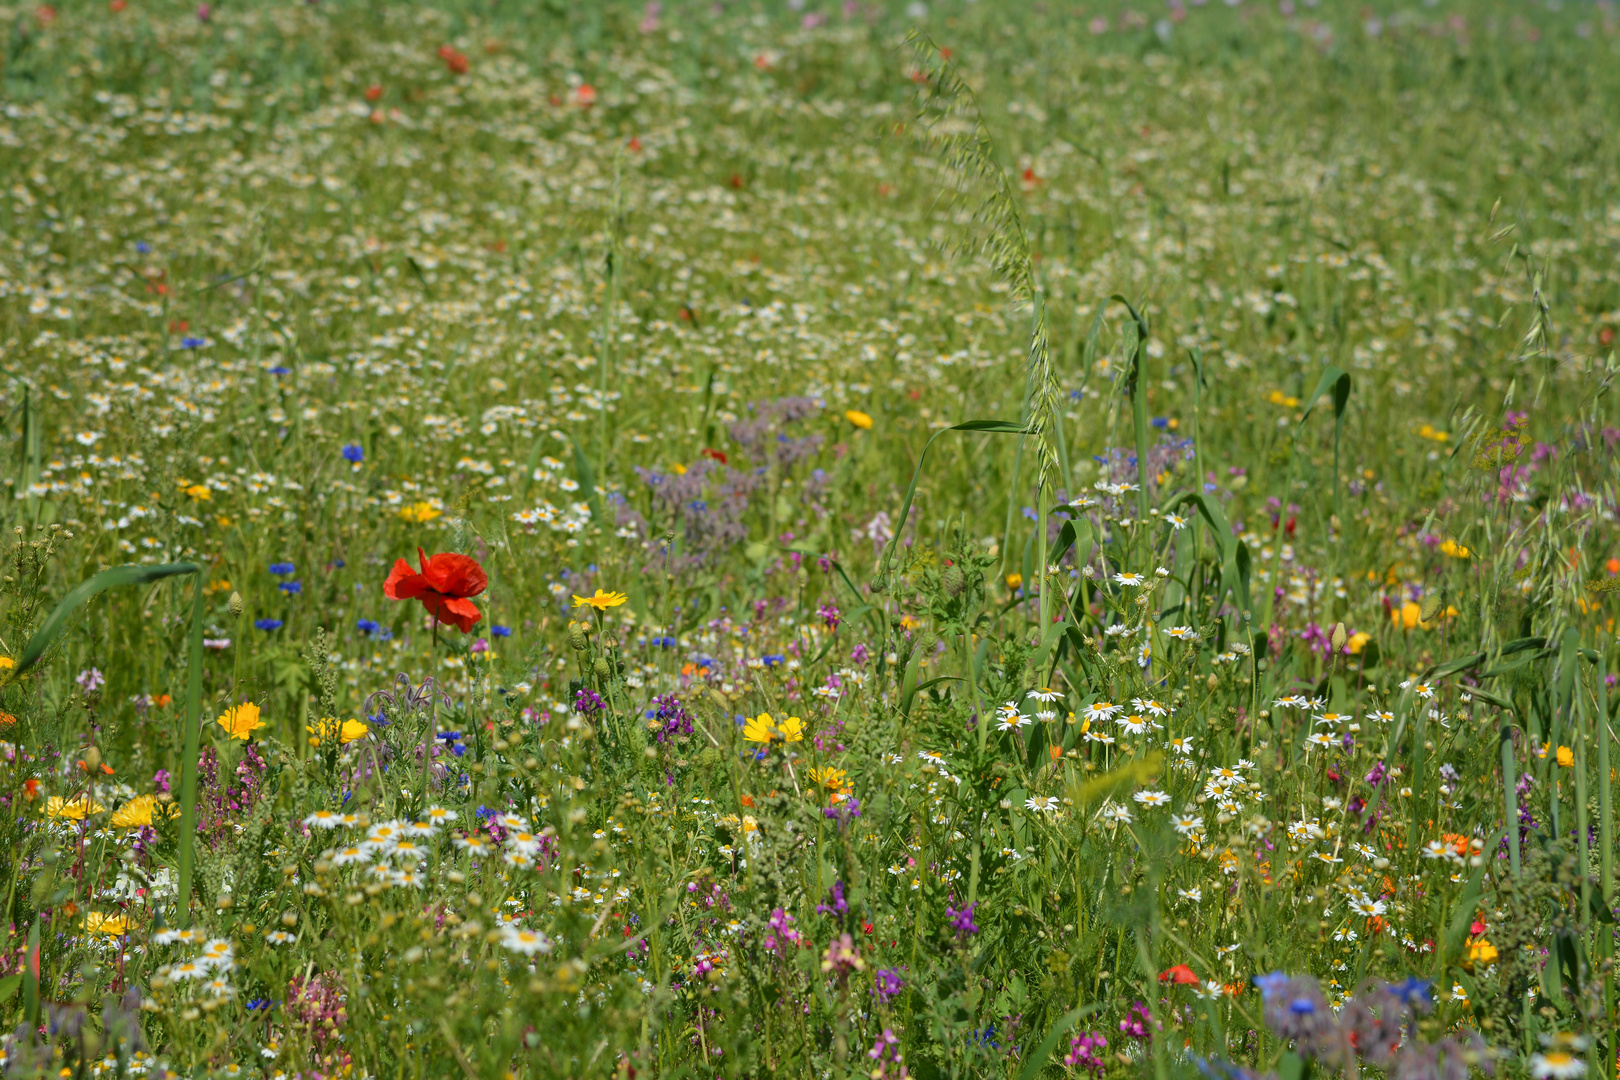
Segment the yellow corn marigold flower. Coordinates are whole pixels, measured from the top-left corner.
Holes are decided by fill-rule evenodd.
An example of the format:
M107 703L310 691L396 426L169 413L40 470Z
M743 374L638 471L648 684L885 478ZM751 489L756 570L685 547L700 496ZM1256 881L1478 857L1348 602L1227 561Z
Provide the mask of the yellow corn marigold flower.
M131 799L113 813L109 823L117 828L140 828L150 826L153 820L156 803L155 795L146 794Z
M1562 767L1572 767L1574 763L1574 756L1571 747L1559 746L1556 752L1556 760L1558 765Z
M419 524L428 522L442 516L442 511L434 507L430 502L420 501L399 508L398 515L407 522Z
M216 722L233 739L247 740L253 731L265 726L265 722L260 719L260 708L256 703L247 702L231 708L217 718Z
M1499 957L1499 950L1483 936L1469 941L1467 958L1470 964L1479 964L1488 965L1495 962Z
M873 426L873 418L867 413L857 410L849 410L844 413L845 419L855 427L864 430L870 430Z
M103 812L105 807L91 799L86 794L68 800L58 796L50 796L47 802L46 813L48 817L70 820L81 820L89 816Z
M617 591L605 592L598 588L591 597L583 597L573 594L574 607L589 606L599 611L604 611L609 608L619 606L627 602L628 598L626 594Z
M206 485L200 484L195 484L185 488L185 494L195 501L211 501L211 491Z
M90 933L99 933L114 936L121 936L128 931L128 918L123 915L114 915L107 913L91 911L86 913L84 923L85 930Z
M831 791L836 791L843 788L847 775L846 771L829 766L824 768L810 769L809 776L811 781Z
M803 741L803 729L802 720L795 716L786 717L778 726L769 713L762 713L757 716L745 720L744 731L744 739L751 742L768 743L779 740L785 742Z
M316 725L306 725L306 732L310 734L309 743L313 746L318 746L323 742L336 739L342 746L369 735L369 727L357 719L351 718L340 723L334 718L322 718Z

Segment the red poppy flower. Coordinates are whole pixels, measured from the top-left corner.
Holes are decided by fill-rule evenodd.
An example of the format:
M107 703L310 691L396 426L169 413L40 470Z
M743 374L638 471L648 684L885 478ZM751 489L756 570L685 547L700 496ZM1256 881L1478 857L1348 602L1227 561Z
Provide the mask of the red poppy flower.
M418 599L439 622L457 627L468 633L483 616L469 598L481 594L487 586L487 575L476 559L460 554L440 553L428 558L419 547L420 571L414 570L406 560L398 559L384 585L385 596L397 600Z
M1188 965L1177 965L1159 974L1159 981L1173 983L1177 985L1196 985L1201 981Z

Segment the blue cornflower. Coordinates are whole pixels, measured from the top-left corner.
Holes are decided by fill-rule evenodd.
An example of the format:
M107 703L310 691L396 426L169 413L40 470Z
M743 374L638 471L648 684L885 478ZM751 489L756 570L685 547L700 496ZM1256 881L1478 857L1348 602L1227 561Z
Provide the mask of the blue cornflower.
M768 667L773 667L785 663L786 658L784 654L767 654L761 657L761 661Z
M356 628L361 632L369 635L374 634L381 628L379 623L373 620L367 619L359 619L356 624Z
M289 576L295 572L295 567L293 563L289 562L272 563L269 567L269 572L277 576Z
M187 336L182 338L181 347L185 349L194 349L199 348L207 344L207 340L204 338Z
M280 582L278 588L287 595L296 595L301 593L302 589L301 581L294 580Z
M359 463L363 461L365 457L363 447L358 444L346 444L342 450L342 457L346 460L352 463Z
M1162 430L1167 429L1169 425L1169 418L1165 417L1153 417L1150 422L1154 428Z
M290 369L282 365L277 365L268 369L270 374L277 376L286 375L290 373Z
M151 253L152 247L147 241L138 241L135 246L138 253L145 255Z
M1278 970L1265 975L1257 975L1252 979L1261 992L1264 1000L1268 1000L1289 982L1291 978L1285 973Z
M491 636L502 638L510 637L513 631L510 627L499 625L493 625L490 629Z
M655 647L667 647L674 648L677 644L676 639L672 636L665 635L654 637L648 640L648 644Z
M270 632L280 629L283 625L283 621L279 619L269 618L262 618L255 621L255 627L262 631Z
M1431 1004L1430 990L1433 982L1414 976L1410 976L1401 983L1390 983L1389 988L1402 1002L1410 1007L1422 1007Z

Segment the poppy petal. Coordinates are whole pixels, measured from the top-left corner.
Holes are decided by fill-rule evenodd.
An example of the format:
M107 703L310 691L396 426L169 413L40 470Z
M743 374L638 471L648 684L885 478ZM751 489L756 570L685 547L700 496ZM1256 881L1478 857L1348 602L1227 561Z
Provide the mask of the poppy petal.
M453 553L439 553L428 560L424 567L424 575L435 590L449 597L467 597L479 595L487 586L487 575L477 560L467 556Z
M461 598L448 598L443 602L441 620L452 623L465 633L470 633L474 625L481 620L482 615L478 608L472 601Z
M397 600L409 599L418 595L426 585L420 574L403 559L397 559L384 585L385 597Z

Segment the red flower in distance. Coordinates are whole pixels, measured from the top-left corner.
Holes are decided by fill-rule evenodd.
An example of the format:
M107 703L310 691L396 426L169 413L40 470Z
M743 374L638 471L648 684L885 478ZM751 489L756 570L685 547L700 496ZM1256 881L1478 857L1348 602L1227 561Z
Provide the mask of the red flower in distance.
M1201 981L1188 965L1177 965L1159 974L1159 981L1171 983L1178 985L1196 985Z
M406 560L398 558L384 585L385 596L395 600L419 599L431 614L441 623L455 626L466 633L482 618L481 611L468 599L482 593L488 585L487 575L476 559L460 554L440 553L428 558L419 547L420 571L413 569Z

